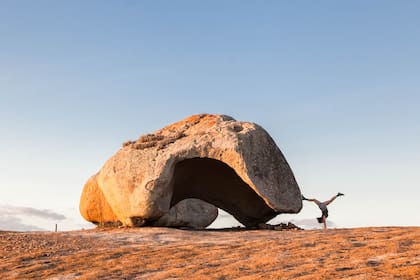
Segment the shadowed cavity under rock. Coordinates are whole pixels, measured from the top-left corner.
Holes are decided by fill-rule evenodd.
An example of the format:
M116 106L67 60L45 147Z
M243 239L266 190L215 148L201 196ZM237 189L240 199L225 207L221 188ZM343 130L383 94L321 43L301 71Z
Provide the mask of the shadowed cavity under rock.
M226 211L231 214L240 222L248 226L255 226L263 220L269 220L278 214L266 204L263 199L250 188L236 173L233 169L226 164L220 161L208 158L194 158L181 161L176 164L174 173L173 194L171 202L171 206L186 198L197 198L214 205Z

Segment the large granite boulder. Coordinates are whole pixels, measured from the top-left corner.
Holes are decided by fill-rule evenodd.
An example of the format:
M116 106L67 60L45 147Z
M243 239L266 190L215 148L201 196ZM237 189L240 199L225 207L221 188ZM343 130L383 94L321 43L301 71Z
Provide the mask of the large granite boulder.
M210 222L215 214L213 210L201 211L210 205L204 204L200 207L181 207L183 211L175 210L178 218L174 219L167 213L180 202L198 204L204 201L233 215L238 221L247 226L253 226L268 221L280 213L298 213L302 207L301 194L291 169L274 141L263 128L253 123L240 122L228 116L202 114L190 117L161 129L151 134L143 135L138 140L125 142L121 149L107 161L100 171L88 181L82 194L80 211L86 220L98 223L115 222L115 220L127 226L158 225L177 226L180 220L184 222L190 218L190 224L197 226L193 220L202 215L207 216L202 221ZM185 210L202 212L189 216ZM198 227L208 226L202 222ZM185 217L179 220L179 213ZM188 200L193 197L200 200Z

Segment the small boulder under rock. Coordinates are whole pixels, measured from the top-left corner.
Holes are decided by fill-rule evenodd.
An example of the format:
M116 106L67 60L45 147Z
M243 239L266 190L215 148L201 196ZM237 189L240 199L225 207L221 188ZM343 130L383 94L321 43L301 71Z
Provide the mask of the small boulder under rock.
M152 222L152 226L173 227L182 227L193 228L197 229L204 228L211 224L218 216L218 208L210 204L198 199L186 199L177 203L177 204L170 208L169 212L165 214L156 221Z

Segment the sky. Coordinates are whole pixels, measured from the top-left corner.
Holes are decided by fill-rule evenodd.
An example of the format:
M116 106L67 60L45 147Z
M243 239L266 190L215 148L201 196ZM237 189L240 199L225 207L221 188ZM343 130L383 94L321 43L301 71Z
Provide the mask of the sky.
M330 205L330 225L339 228L373 226L420 226L419 206L420 186L420 1L410 1L106 1L16 1L0 0L0 230L53 230L56 223L60 231L92 227L78 213L79 198L84 184L126 140L133 139L193 114L204 113L228 114L238 120L258 123L269 132L287 159L304 196L327 200L339 191L345 194ZM302 212L292 215L281 215L270 222L292 221L307 227L318 227L315 218L321 213L315 204L305 202ZM223 212L215 226L237 226L237 222Z

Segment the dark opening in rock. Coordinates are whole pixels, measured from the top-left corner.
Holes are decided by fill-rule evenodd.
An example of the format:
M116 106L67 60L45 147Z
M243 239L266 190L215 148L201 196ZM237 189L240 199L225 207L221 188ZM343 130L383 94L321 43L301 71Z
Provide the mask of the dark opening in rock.
M178 162L175 167L173 181L173 194L171 202L171 206L186 198L197 198L212 204L230 213L240 222L246 226L253 226L267 221L276 216L276 212L268 206L260 196L240 178L234 170L226 164L220 161L208 158L193 158Z

